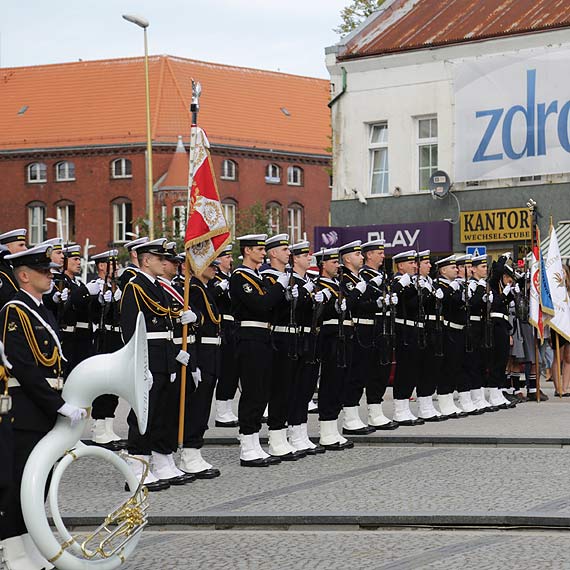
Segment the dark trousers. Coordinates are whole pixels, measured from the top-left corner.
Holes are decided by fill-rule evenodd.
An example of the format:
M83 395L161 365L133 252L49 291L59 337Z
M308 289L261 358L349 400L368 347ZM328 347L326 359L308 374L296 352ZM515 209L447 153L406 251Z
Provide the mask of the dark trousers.
M433 395L436 390L441 377L444 362L443 353L444 338L443 323L441 331L437 331L430 321L426 330L427 343L428 341L427 349L423 353L423 359L420 365L420 378L416 389L418 397L427 397Z
M493 319L494 323L493 332L493 348L489 354L489 375L487 385L489 387L503 388L505 384L505 372L510 350L509 330L509 326L508 322L502 319Z
M418 333L415 327L398 324L396 324L396 366L393 390L393 396L395 400L405 400L410 398L421 376L427 373L422 369L421 364L425 358L424 354L425 350L420 350L418 343Z
M351 340L349 336L350 332L344 331L347 335L345 349L343 350L336 334L324 334L321 338L321 373L318 396L319 402L319 419L322 421L332 421L337 419L343 406L343 399L345 390L345 386L350 372L351 356ZM340 360L344 360L345 368L339 366ZM344 353L344 359L339 357L340 353Z
M268 336L266 341L262 340L239 339L238 344L238 367L242 390L238 407L239 429L241 434L249 435L259 432L261 428L261 422L265 408L268 402L269 390L269 380L272 369L272 351Z
M169 391L173 390L169 374L159 373L153 373L153 385L149 393L148 420L146 434L140 434L134 412L130 410L127 421L129 427L128 438L128 450L130 455L150 455L152 451L167 454L172 453L171 442L171 419L174 412L168 409L169 397L171 398Z
M92 418L96 420L115 417L115 412L118 406L119 398L114 395L107 394L96 397L93 402L92 409Z
M284 429L287 425L287 417L289 410L290 397L294 388L296 374L299 364L299 359L295 360L289 357L292 351L297 352L294 347L294 343L293 335L286 333L273 333L273 342L272 369L270 379L268 417L268 426L269 430L279 430Z
M483 326L479 323L475 323L471 325L471 343L473 350L471 353L466 353L466 357L464 363L464 373L467 378L469 389L472 390L480 389L484 384L484 380L486 372L484 349L482 345L483 335Z
M216 379L215 375L210 374L201 369L201 376L202 380L196 388L190 375L191 386L187 384L184 436L184 447L198 449L202 448L204 441L204 435L208 428L208 421L214 392L216 385Z
M38 442L45 436L45 432L41 432L21 430L13 430L14 445L13 456L13 467L11 484L2 495L2 506L3 516L0 516L0 539L8 538L21 535L27 533L27 531L22 512L20 497L20 487L24 469L27 461L32 451ZM49 488L49 477L48 483L46 488Z
M296 371L295 380L289 404L288 424L292 426L299 425L307 423L308 417L308 404L312 399L316 389L319 375L320 364L318 362L310 363L311 356L304 355Z
M234 399L238 386L239 377L238 370L237 349L235 335L236 330L232 323L231 327L223 326L221 352L221 365L220 376L217 383L216 392L216 399L222 401Z

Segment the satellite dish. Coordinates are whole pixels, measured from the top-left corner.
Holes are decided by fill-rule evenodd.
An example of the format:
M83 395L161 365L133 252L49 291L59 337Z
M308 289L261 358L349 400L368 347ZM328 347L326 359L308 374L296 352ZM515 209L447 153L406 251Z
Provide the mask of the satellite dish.
M450 178L448 174L444 171L438 170L432 174L429 180L429 189L433 197L441 199L445 198L449 193L452 186Z

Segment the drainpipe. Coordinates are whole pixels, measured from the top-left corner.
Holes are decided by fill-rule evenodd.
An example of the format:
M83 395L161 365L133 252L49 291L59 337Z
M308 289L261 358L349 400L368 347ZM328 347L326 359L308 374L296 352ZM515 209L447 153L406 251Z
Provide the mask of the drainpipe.
M331 108L335 103L338 100L343 96L346 91L347 87L347 73L345 67L341 67L342 73L342 90L328 103L328 107Z

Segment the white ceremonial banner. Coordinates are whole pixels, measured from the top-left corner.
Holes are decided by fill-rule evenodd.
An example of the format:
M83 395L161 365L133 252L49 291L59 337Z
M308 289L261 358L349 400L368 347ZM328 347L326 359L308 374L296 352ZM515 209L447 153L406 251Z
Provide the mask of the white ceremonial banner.
M455 108L455 162L454 181L459 182L570 172L570 74L569 70L570 47L523 51L452 62Z
M552 300L554 307L554 315L548 323L551 328L562 335L565 339L570 340L570 299L568 293L565 274L562 264L557 236L554 227L551 227L547 258L545 264L546 272Z

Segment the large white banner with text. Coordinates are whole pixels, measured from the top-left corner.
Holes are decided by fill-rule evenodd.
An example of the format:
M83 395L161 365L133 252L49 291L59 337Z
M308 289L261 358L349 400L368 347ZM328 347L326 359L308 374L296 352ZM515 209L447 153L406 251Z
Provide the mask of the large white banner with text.
M455 108L455 181L460 182L570 172L570 48L523 52L456 61L453 65Z

